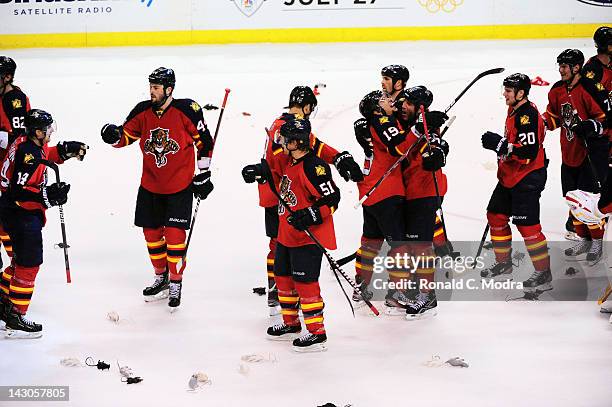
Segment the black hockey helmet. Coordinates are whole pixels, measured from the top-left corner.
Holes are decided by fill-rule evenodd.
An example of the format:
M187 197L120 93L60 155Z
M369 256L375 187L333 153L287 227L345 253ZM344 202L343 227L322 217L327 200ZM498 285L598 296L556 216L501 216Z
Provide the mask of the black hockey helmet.
M14 75L17 67L15 61L11 58L7 56L0 56L0 75L11 74L9 75Z
M311 105L311 110L314 110L317 105L317 100L315 95L312 89L308 86L297 86L293 88L290 94L288 107L290 108L296 106L303 108L307 105Z
M392 64L394 65L389 65L382 68L381 72L381 76L386 76L392 79L394 85L398 80L402 80L405 86L408 81L410 76L408 68L402 65Z
M284 140L284 144L294 140L298 141L299 148L305 145L309 145L310 139L311 129L311 125L309 119L291 119L282 124L280 128L280 133Z
M403 91L399 98L399 99L406 100L413 104L418 109L421 105L427 110L433 101L433 93L424 86L420 85L418 86L412 87Z
M49 129L55 130L54 125L54 121L51 115L47 112L43 110L39 109L32 109L26 113L24 120L24 124L28 135L34 135L36 130L42 130L46 134L50 136Z
M584 63L585 59L584 54L580 50L576 49L566 49L557 56L557 62L559 65L563 64L567 64L571 66L579 65L581 68Z
M165 89L167 87L171 87L174 89L176 81L175 74L173 70L169 68L161 67L154 70L148 77L149 83L163 85Z
M378 112L382 113L382 109L380 105L380 101L383 96L382 91L378 90L371 92L364 96L359 105L359 110L363 117L367 119L370 119L375 116L375 113Z
M521 73L514 73L505 78L503 82L503 87L513 88L517 92L519 90L523 90L526 97L528 95L531 87L531 82L530 78L526 75Z
M612 44L612 27L603 26L598 28L595 32L593 37L596 47L598 51L607 51L607 47Z

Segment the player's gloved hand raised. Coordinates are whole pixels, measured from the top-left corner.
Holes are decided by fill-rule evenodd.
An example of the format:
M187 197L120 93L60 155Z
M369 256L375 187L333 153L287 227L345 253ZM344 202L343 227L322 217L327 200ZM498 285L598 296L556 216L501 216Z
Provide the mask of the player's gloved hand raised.
M51 207L65 204L67 201L67 195L70 189L70 185L63 182L59 182L61 183L56 183L43 187L41 191L42 199L43 203L47 208L51 208Z
M354 131L356 139L362 148L364 152L366 157L371 157L373 153L373 145L371 135L369 128L369 124L365 118L360 118L354 122Z
M437 136L433 136L435 137L432 137L431 142L432 145L436 145L441 148L444 153L445 156L448 156L449 152L449 145L447 141Z
M497 152L498 156L505 155L508 153L508 141L504 138L498 134L488 131L482 135L481 140L483 147L490 150Z
M425 113L425 120L426 120L429 133L433 133L439 130L439 128L449 119L446 113L439 111L429 111ZM418 133L424 134L424 125L422 121L416 123L415 127Z
M363 180L363 174L360 167L355 161L352 155L348 151L344 151L336 155L334 159L334 164L336 168L340 174L346 181L350 181L359 182Z
M211 175L210 171L206 170L198 174L193 178L192 183L192 190L195 197L201 200L205 200L212 191L214 187L210 179Z
M297 210L292 214L288 216L287 222L291 225L296 229L300 231L304 231L309 227L314 225L318 225L322 224L323 220L320 211L318 207L311 206L307 208Z
M117 126L113 124L105 124L101 130L101 135L104 142L112 145L117 143L121 138L122 126Z
M571 127L571 131L578 137L583 139L600 137L603 133L603 127L601 123L592 119L588 119L590 120L581 121L575 124Z
M266 178L261 164L254 164L245 166L242 170L242 176L246 184L247 183L252 183L256 181L261 184L266 183Z
M85 158L86 152L89 147L85 144L80 142L74 141L65 141L57 144L57 149L60 157L64 162L70 158L76 157L80 162Z
M446 155L441 147L435 144L431 144L431 151L426 150L422 155L422 166L425 171L436 171L445 166L446 162Z

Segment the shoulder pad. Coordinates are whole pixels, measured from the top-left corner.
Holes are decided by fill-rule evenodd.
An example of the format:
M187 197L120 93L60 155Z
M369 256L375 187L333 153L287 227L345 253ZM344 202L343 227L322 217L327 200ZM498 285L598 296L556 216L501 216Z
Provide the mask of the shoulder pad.
M27 97L20 89L15 87L10 91L3 95L2 98L3 105L7 108L12 108L13 110L22 109L26 109L27 103Z
M126 119L126 122L134 118L134 117L150 108L151 108L152 104L150 100L146 100L148 101L143 101L137 104L132 110Z
M565 82L562 80L557 81L554 85L553 83L553 86L551 88L551 90L559 87L565 86Z
M201 112L202 108L197 102L191 99L174 99L172 105L187 115L191 115L195 113Z
M320 158L315 155L317 154L310 153L303 161L304 168L306 173L319 177L325 176L327 177L331 176L331 171L329 165L325 161Z

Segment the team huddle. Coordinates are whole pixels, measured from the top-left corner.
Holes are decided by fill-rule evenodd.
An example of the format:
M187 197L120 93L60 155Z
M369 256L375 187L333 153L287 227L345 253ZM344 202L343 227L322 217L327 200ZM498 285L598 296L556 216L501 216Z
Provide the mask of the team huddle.
M382 252L399 260L387 269L390 283L384 299L385 314L413 321L437 315L437 297L433 286L436 257L456 255L447 235L442 208L448 180L444 172L450 146L443 137L451 122L446 111L429 110L435 95L425 86L409 86L410 72L404 65L389 65L381 69L381 89L367 93L358 105L361 116L354 123L354 134L366 157L360 166L349 152L334 148L313 134L309 118L317 109L317 96L311 87L297 86L290 93L288 107L267 130L264 158L241 169L245 183L258 183L260 206L264 208L266 234L270 241L266 261L269 315L281 314L283 322L268 327L268 339L292 342L295 352L326 351L327 334L324 322L324 302L319 284L322 259L337 247L333 218L342 198L332 175L331 164L346 182L356 182L363 215L361 243L355 255L352 303L355 309L371 303L374 261ZM606 219L612 208L608 175L612 129L612 27L600 27L594 36L598 54L586 62L581 50L566 49L557 58L561 80L551 87L547 109L542 115L529 99L531 78L518 72L503 79L503 95L508 109L503 136L489 131L482 135L482 147L495 152L498 160L498 184L492 192L486 215L496 262L480 272L483 278L505 279L513 273L511 218L524 240L535 271L523 284L526 291L540 293L552 289L548 245L540 224L540 196L546 185L548 161L543 145L546 132L560 128L562 190L570 209L566 235L577 242L564 253L571 258L583 255L591 267L602 259ZM216 138L208 130L200 104L191 99L173 99L176 78L173 69L161 67L149 74L150 99L137 104L121 125L105 124L100 132L103 141L116 149L138 143L142 152L143 171L137 196L134 224L142 229L154 275L153 283L142 290L146 302L167 299L172 312L180 306L194 196L199 204L214 190L209 169ZM0 57L0 145L3 163L0 178L0 238L11 261L3 270L0 285L0 319L8 337L40 338L43 326L25 317L34 290L35 278L43 261L42 238L46 209L67 203L70 184L47 182L47 162L60 164L73 157L83 161L88 147L82 142L68 141L48 146L56 125L50 113L30 107L29 99L13 82L17 66L10 57ZM302 333L301 313L306 332Z

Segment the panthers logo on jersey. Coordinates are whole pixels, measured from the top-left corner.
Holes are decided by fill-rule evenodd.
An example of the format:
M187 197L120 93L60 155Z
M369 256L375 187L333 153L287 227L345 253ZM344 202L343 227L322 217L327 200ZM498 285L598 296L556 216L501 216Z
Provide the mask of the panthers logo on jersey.
M571 128L575 123L574 111L572 105L569 103L563 103L560 110L563 123L563 126L566 130L566 137L568 141L572 141L575 137L573 131L572 133Z
M160 168L166 165L168 161L166 156L169 154L174 154L179 151L179 146L177 142L169 137L169 130L160 128L158 128L151 130L149 139L144 142L144 153L153 155L155 158L156 166Z
M293 191L290 190L291 181L285 174L281 179L279 191L281 199L291 207L295 207L297 204L297 198ZM285 206L280 203L278 211L279 215L284 214L285 210Z

